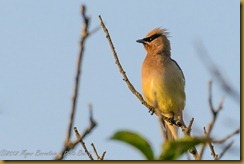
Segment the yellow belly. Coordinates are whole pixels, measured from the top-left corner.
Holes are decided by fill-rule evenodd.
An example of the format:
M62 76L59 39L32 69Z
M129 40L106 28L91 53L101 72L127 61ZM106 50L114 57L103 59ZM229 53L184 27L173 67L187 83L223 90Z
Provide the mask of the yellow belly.
M163 114L169 114L173 112L174 114L179 115L184 108L185 104L184 80L184 78L181 72L177 66L173 63L167 63L167 65L162 65L161 69L157 69L157 70L153 67L145 69L142 70L142 85L144 96L147 102L151 105L155 107L157 106Z

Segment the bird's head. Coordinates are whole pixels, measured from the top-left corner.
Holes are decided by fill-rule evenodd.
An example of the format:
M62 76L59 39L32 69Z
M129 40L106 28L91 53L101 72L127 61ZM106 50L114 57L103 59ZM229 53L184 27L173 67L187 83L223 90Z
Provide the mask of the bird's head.
M160 54L158 53L168 56L170 56L170 52L171 48L170 47L170 43L167 37L168 36L168 32L164 29L160 28L157 28L151 31L142 39L137 40L138 43L142 43L143 44L145 48L149 55L150 54Z

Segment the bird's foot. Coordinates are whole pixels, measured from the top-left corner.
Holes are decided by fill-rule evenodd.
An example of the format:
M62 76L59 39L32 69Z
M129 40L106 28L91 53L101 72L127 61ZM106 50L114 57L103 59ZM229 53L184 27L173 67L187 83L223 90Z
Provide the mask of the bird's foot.
M178 116L178 119L176 121L176 125L180 127L183 126L185 126L182 116Z
M177 122L174 120L174 113L172 111L170 114L169 121L170 125L174 126L173 125Z

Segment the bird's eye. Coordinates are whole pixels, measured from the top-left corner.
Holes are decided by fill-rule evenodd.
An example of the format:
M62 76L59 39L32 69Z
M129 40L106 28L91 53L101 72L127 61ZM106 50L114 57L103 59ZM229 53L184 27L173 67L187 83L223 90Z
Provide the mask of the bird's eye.
M143 39L143 40L147 42L151 42L152 41L160 36L160 34L155 34L151 36Z

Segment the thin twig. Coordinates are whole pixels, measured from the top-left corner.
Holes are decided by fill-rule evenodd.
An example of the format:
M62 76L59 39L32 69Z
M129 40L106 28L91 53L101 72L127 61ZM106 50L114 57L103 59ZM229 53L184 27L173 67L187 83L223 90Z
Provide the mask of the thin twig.
M218 160L218 154L215 153L214 147L212 143L210 142L208 142L209 147L211 151L211 155L213 156L214 160Z
M193 117L190 121L188 126L184 129L183 130L183 131L185 135L186 136L190 136L191 130L193 128L191 128L193 124L194 120L194 119Z
M93 110L90 110L90 121L89 125L79 137L80 138L78 138L74 141L73 142L69 142L69 143L70 144L66 145L65 146L61 152L61 153L56 156L56 160L60 160L64 158L65 154L70 150L74 148L76 148L74 147L89 134L90 134L92 130L96 127L96 121L95 123L93 116L92 118L92 113L91 111ZM77 127L74 127L74 131L75 129Z
M93 149L93 150L95 153L97 157L97 160L104 160L104 157L106 153L106 151L104 151L101 157L99 156L94 144L92 143L91 145Z
M104 151L100 159L100 160L104 160L104 159L106 152L107 151Z
M74 117L76 109L76 104L78 96L79 84L80 77L81 67L83 56L83 54L85 46L84 46L86 38L87 38L88 34L89 19L86 15L85 13L86 11L86 7L83 5L82 4L81 11L83 19L84 25L82 29L82 35L80 43L80 51L78 56L76 72L75 83L74 90L72 98L72 103L71 112L72 110L70 117L69 127L68 134L66 140L66 142L69 142L71 136L71 132L72 130Z
M215 114L215 113L212 101L212 81L210 80L208 85L208 89L209 97L208 95L209 106L211 111L214 116Z
M90 120L91 124L95 124L96 126L96 123L93 116L93 108L92 104L88 104L89 114L89 122Z
M80 141L81 144L85 152L90 159L90 160L94 160L91 154L91 152L90 154L85 144L82 139L79 138L81 138L81 137L76 127L74 127L74 130L76 134L77 139L80 139Z
M80 138L76 138L78 139L72 143L75 145L78 144L80 141L81 140L87 136L96 126L96 123L92 115L92 110L90 110L90 123L88 127L86 128L82 134L81 136L80 134Z
M188 126L186 128L186 126L183 122L184 126L182 126L182 130L185 136L188 137L186 136L191 136L191 131L194 120L194 119L193 117L190 121ZM193 156L195 160L200 160L200 158L197 150L195 146L191 147L189 150L189 154L190 152Z
M212 114L212 120L209 125L208 128L207 133L207 137L209 137L211 132L212 132L212 130L216 120L217 120L217 117L219 113L222 109L223 108L224 98L222 98L217 109L214 109L212 101L212 81L209 81L209 107Z
M94 144L92 142L91 145L95 154L97 157L97 159L100 159L100 156L98 154Z
M87 34L90 35L91 35L95 33L100 30L101 27L99 26L95 27L94 29L90 30L91 31Z
M218 156L215 152L214 147L211 142L208 142L209 147L211 151L211 155L213 156L214 160L218 160ZM207 136L208 135L205 127L204 128L204 134Z
M233 145L234 141L231 141L223 150L220 154L219 157L220 160L227 151L228 149L229 151L229 148Z
M212 140L212 143L223 143L229 139L233 136L240 133L240 128L238 128L231 133L225 137L221 139L216 140Z

